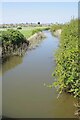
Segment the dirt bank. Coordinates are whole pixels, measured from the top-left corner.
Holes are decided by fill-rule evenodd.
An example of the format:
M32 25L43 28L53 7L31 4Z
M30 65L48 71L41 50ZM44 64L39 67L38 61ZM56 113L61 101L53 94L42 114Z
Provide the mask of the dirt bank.
M39 44L43 39L44 37L45 39L45 36L43 32L39 32L37 33L36 33L29 38L28 39L29 43L30 43L29 48L30 49L28 50L33 49L39 45Z
M60 37L62 31L63 30L59 29L55 31L54 34L56 37Z

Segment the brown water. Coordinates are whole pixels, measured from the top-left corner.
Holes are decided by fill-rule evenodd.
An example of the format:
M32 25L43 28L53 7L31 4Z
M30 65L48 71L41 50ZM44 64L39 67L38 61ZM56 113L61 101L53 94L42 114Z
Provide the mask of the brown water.
M75 101L73 97L65 93L60 96L61 97L57 99L58 93L57 93L55 88L53 88L51 89L44 86L44 83L48 84L53 82L54 80L51 75L55 67L55 63L54 56L56 49L58 48L59 42L58 38L52 36L50 32L45 32L45 33L47 36L37 48L28 52L23 58L19 57L13 57L8 60L3 66L3 71L2 90L3 101L2 106L2 113L4 116L11 117L16 118L14 117L25 118L49 118L62 118L66 117L73 118L74 116L75 107L73 105Z

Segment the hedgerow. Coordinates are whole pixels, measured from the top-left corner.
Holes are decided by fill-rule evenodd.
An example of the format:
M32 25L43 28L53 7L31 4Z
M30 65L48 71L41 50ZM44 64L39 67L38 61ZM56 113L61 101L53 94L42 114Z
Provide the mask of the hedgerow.
M57 81L53 83L58 89L60 93L65 90L66 91L73 94L75 98L76 97L80 98L80 64L79 66L80 60L80 50L79 45L80 47L79 40L80 40L78 28L78 20L71 20L71 22L64 26L62 30L60 41L60 45L56 53L55 57L57 66L56 67L55 72L54 70L53 76L55 76L56 80Z

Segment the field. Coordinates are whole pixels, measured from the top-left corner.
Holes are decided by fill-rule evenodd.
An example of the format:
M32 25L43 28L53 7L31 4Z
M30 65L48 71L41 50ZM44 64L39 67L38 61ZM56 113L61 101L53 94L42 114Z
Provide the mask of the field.
M29 38L32 34L33 36L33 33L43 30L45 30L49 27L22 27L22 29L18 29L26 38ZM6 28L0 28L0 31L6 31L8 29ZM7 28L10 29L15 29L15 30L18 28Z

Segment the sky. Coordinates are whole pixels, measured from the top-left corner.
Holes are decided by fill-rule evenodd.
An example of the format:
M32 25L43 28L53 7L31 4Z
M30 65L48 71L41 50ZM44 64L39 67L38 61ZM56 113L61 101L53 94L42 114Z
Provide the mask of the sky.
M64 23L70 21L70 20L74 15L74 18L77 18L78 16L78 3L76 2L2 2L4 3L0 4L0 14L2 14L2 16L0 16L3 19L0 19L0 23L27 23L25 22L32 23L37 23L39 21L42 23L56 23L56 22L60 23Z
M2 2L79 2L79 0L0 0Z

